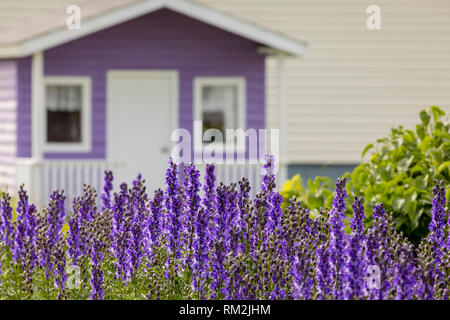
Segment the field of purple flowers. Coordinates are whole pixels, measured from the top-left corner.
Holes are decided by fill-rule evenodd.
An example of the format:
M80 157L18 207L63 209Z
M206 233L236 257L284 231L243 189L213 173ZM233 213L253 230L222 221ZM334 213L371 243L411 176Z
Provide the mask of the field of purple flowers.
M260 191L254 199L249 198L249 182L244 178L238 184L226 185L215 182L214 165L207 166L203 184L200 180L200 172L192 165L186 165L182 184L178 178L180 168L170 160L166 176L166 188L148 195L140 174L129 187L124 183L113 192L113 172L105 172L105 182L98 209L96 190L85 185L84 195L73 200L73 211L65 212L65 197L62 191L54 191L49 204L41 213L29 201L24 188L20 188L18 204L14 215L9 194L2 194L0 213L0 299L449 299L450 251L449 222L445 210L445 189L436 181L429 236L416 248L401 234L396 232L392 216L386 213L382 204L376 205L372 213L365 213L362 199L354 198L352 222L345 222L345 179L338 179L332 208L323 210L315 220L294 198L286 211L281 209L283 198L274 188L273 159L268 157ZM345 234L345 223L350 223L351 233ZM366 220L373 220L369 227L365 227Z

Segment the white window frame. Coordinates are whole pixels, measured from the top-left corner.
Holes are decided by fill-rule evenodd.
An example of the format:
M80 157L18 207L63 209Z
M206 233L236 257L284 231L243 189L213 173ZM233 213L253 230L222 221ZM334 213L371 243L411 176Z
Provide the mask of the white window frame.
M90 77L80 76L46 76L44 79L44 96L46 92L47 85L72 85L81 86L82 98L81 123L81 142L76 142L72 143L66 142L47 142L47 118L46 97L44 97L44 124L43 151L48 152L70 153L77 152L88 152L92 151L92 101L92 85Z
M194 121L202 121L202 89L204 86L219 85L233 85L237 87L237 117L238 121L236 129L241 129L246 130L246 79L243 77L215 77L210 76L206 77L195 77L194 80ZM194 151L201 151L204 144L217 144L224 150L226 143L216 142L207 142L200 144L199 142L203 140L203 130L201 131L202 136L201 140L194 136ZM246 146L238 145L234 145L235 152L243 152ZM225 138L227 132L222 132Z

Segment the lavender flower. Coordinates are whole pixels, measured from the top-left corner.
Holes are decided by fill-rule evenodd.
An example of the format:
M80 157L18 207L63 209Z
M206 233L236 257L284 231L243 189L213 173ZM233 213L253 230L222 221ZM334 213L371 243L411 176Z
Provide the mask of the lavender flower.
M69 219L68 223L69 227L69 232L67 241L68 245L68 253L73 265L78 265L78 260L82 253L82 243L80 229L80 217L78 205L80 201L80 198L75 198L73 202L73 213Z
M238 224L240 224L238 228L240 235L240 241L237 248L238 252L242 254L247 254L249 242L250 235L249 233L251 229L249 225L250 221L252 207L251 206L251 201L249 198L250 187L249 182L247 178L243 178L239 183L240 192L237 196L237 206L239 219Z
M100 240L95 238L93 241L93 248L90 253L91 259L91 281L90 279L91 286L91 293L89 298L92 300L102 300L104 296L103 284L104 282L104 276L101 267L104 257L102 251L103 244Z
M329 299L332 292L332 273L331 266L329 258L329 241L320 244L316 251L317 270L315 275L317 283L317 299L322 300Z
M201 299L205 298L206 291L205 287L209 274L208 265L209 267L209 254L210 232L208 224L207 215L205 210L202 207L198 212L195 219L194 229L193 250L193 259L192 268L193 274L192 287L197 293L197 297Z
M161 239L161 235L163 230L163 223L162 218L163 220L162 214L164 197L164 193L161 189L157 189L154 194L153 198L150 202L150 215L148 225L149 234L148 238L149 238L148 244L147 251L151 250L150 246L158 247ZM153 256L153 250L152 253Z
M446 202L444 186L444 180L440 183L436 180L434 180L435 186L433 190L434 196L432 203L432 207L431 212L432 219L429 225L430 234L427 240L432 244L432 248L434 256L435 271L439 274L439 277L443 276L439 273L439 268L442 262L442 257L443 253L442 250L445 244L445 216L446 218L445 208Z
M53 272L55 267L53 258L55 253L53 249L60 245L60 240L62 240L62 233L61 231L64 223L65 211L64 205L65 197L62 192L54 191L50 197L50 205L46 211L48 211L44 219L46 226L44 230L44 234L41 235L41 244L40 257L39 261L41 268L45 268L47 280Z
M132 277L138 270L140 266L143 255L142 251L146 241L144 236L147 232L145 231L148 226L146 224L147 209L146 205L148 200L147 198L146 189L144 185L144 181L139 173L137 177L132 183L133 186L130 193L130 208L132 216L132 225L131 230L132 234L132 238L129 255L131 258L131 263L132 267L131 272Z
M194 221L197 217L199 213L201 200L199 195L200 187L199 176L200 178L200 173L193 164L185 166L185 173L186 177L184 183L184 198L186 202L184 210L184 225L183 236L184 247L186 252L186 256L184 258L184 262L187 266L191 266L192 262L192 255L191 250L193 242L194 234Z
M314 283L312 276L312 263L310 250L306 239L304 239L299 243L297 245L297 253L295 257L295 261L292 268L291 272L294 278L294 298L308 300L312 298L312 291Z
M430 242L426 240L422 240L417 251L417 257L416 261L418 272L417 283L416 287L415 292L417 299L422 300L432 300L434 296L435 272L433 260L432 250Z
M0 239L8 248L12 249L14 242L14 229L12 223L12 212L13 210L10 204L11 198L8 193L3 193L2 196L1 205L0 228Z
M365 200L362 198L355 197L353 205L353 218L351 224L351 228L353 231L353 233L363 237L364 229L364 222L365 214L363 202Z
M334 282L333 293L336 299L342 299L344 268L344 252L346 240L344 230L345 226L343 221L345 216L345 199L347 194L344 188L347 179L338 179L336 183L336 189L330 216L330 223L331 227L330 236L330 245L329 249L330 253L330 261L332 265L332 273Z
M226 295L226 289L224 285L226 283L227 279L224 266L225 258L229 248L229 224L227 223L229 220L229 190L225 185L221 184L216 191L217 195L216 200L216 213L214 218L213 237L214 244L213 251L213 256L211 268L211 279L212 277L211 289L214 291L211 297L213 299L219 298Z
M414 264L414 258L412 252L412 247L403 246L397 262L395 264L393 282L393 286L395 291L395 295L394 299L399 300L408 300L412 299L413 295L413 291L416 284L415 275L416 270Z
M104 184L102 196L102 204L101 211L103 211L106 209L111 209L111 194L113 187L113 172L109 170L105 170L104 174L105 174L104 180Z
M58 299L64 298L67 294L65 284L67 280L67 276L65 268L66 266L66 251L65 244L62 238L57 237L57 243L55 243L55 248L53 252L52 260L52 264L54 281L55 286L59 289L58 295Z
M363 224L364 216L364 212L363 199L356 196L353 205L353 218L351 223L351 227L353 231L352 235L347 240L345 264L344 277L344 299L360 299L363 295L364 278L363 269L363 251L362 253L364 238L364 222Z
M168 213L168 220L166 226L166 235L168 243L168 251L169 255L166 264L167 269L165 274L166 278L173 276L170 272L178 273L179 269L178 259L181 259L181 244L180 237L182 230L181 218L182 212L182 204L180 188L178 181L178 175L177 166L170 157L169 164L169 168L166 172L166 183L167 187L166 192L166 201L165 205Z
M83 268L89 254L90 243L93 230L91 230L90 224L93 222L96 216L96 192L92 187L85 185L84 188L84 192L82 197L78 197L73 200L73 212L68 221L69 229L69 233L67 241L69 248L68 253L73 265L80 266ZM94 233L98 233L97 229Z
M274 168L274 157L270 155L265 155L265 159L266 161L263 167L264 174L263 177L262 181L261 190L263 193L270 194L272 193L274 188L276 187L275 183Z
M353 299L358 299L362 297L363 293L362 289L364 284L364 280L362 258L362 246L360 238L356 235L352 235L347 242L345 263L345 267L343 279L344 285L343 289L344 291L344 298L348 300Z
M121 189L120 194L115 193L114 198L113 211L114 211L111 235L112 249L112 254L115 259L115 266L116 268L115 277L120 279L126 283L128 280L128 275L131 268L131 258L129 254L130 253L132 234L131 235L132 221L132 216L128 206L129 200L128 189L126 184L122 184L120 188Z

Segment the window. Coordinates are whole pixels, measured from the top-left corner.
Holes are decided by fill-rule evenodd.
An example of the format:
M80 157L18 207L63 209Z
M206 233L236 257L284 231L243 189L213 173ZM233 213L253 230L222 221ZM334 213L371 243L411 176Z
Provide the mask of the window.
M45 100L46 118L45 128L46 130L44 147L45 151L67 152L86 151L90 151L90 136L91 126L90 122L91 114L91 83L89 78L85 77L45 77Z
M202 138L206 130L213 129L217 130L221 132L221 136L212 135L210 141L222 144L226 141L226 129L245 129L245 79L240 77L199 77L195 79L194 88L194 119L198 121L202 121Z

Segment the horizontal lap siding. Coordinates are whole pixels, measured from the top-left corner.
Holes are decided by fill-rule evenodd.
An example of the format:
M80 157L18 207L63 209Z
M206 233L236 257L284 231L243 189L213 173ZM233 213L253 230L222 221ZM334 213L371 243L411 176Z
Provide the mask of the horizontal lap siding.
M197 76L241 76L247 79L247 127L262 129L265 125L265 57L256 52L258 44L168 10L161 10L46 51L44 57L45 75L71 75L90 76L92 80L93 132L93 150L89 153L66 154L50 153L45 154L45 158L104 158L106 154L106 72L111 69L169 69L178 71L180 89L179 96L180 114L179 121L180 127L192 129L193 78ZM23 130L21 140L28 141L30 135ZM21 121L28 123L24 116Z
M14 187L15 179L16 140L16 135L17 129L16 122L17 100L17 62L13 60L10 61L0 60L0 191L10 190Z
M18 99L17 126L17 157L31 157L31 136L32 132L31 127L31 120L32 116L31 107L31 58L30 57L17 60L18 66Z
M412 129L419 120L418 111L432 105L437 105L450 113L450 5L448 0L381 0L375 1L353 0L257 0L200 0L205 4L307 42L308 48L304 57L289 59L286 64L286 92L288 141L287 148L290 163L317 164L324 163L347 164L357 163L365 145L387 134L392 126L404 125ZM277 84L277 62L273 59L267 59L267 126L278 127ZM366 28L366 9L371 3L381 7L382 30L372 32Z

